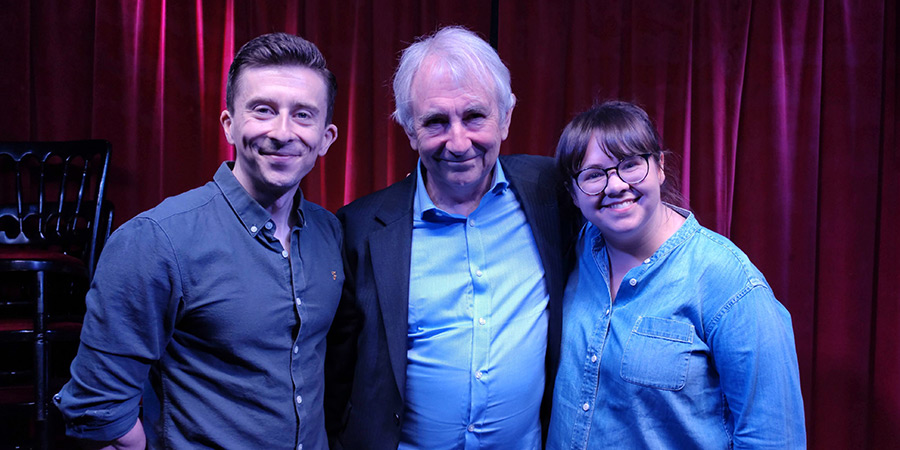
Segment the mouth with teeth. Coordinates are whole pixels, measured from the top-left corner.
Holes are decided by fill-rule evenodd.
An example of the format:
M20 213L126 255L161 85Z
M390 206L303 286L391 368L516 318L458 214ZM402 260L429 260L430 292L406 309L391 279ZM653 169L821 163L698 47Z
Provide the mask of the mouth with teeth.
M638 199L629 199L614 203L603 205L602 204L601 209L605 209L618 210L625 209L631 206L636 203Z

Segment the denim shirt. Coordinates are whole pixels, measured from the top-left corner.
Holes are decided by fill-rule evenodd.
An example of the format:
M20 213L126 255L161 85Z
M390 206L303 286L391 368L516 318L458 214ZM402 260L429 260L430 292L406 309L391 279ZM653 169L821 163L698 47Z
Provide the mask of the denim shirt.
M331 213L303 199L299 191L294 199L300 221L291 230L291 247L285 250L274 234L276 228L269 214L244 191L225 163L207 185L166 200L118 228L103 251L89 296L79 352L71 367L72 379L54 399L66 421L68 435L83 439L110 440L125 434L134 424L139 412L142 390L149 379L143 398L143 423L151 448L247 448L326 449L323 406L323 364L326 336L339 300L343 278L340 224Z
M790 314L776 299L763 276L742 251L724 237L702 227L688 211L676 209L688 219L649 259L626 273L614 303L610 298L608 259L603 237L591 223L586 224L579 239L576 267L567 285L564 303L562 356L555 387L548 442L549 449L648 448L804 448L806 442L803 404Z

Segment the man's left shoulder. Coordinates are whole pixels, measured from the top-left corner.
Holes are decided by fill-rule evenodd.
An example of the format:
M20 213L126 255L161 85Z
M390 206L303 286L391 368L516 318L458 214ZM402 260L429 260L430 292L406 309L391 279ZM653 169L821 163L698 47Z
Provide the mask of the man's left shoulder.
M512 154L510 155L501 155L500 160L503 165L512 169L528 169L540 171L553 170L555 169L555 162L553 158L548 156L525 154Z
M341 231L341 226L336 216L328 210L321 206L305 199L302 208L306 221L313 225L328 228L334 235L340 235Z

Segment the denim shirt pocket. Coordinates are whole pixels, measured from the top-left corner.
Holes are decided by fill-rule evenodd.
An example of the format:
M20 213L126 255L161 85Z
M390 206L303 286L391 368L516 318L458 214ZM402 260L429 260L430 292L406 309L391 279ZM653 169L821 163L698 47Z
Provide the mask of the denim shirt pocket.
M667 390L680 390L685 386L694 336L694 328L692 324L663 318L642 316L637 319L623 350L621 376L625 381L643 386Z

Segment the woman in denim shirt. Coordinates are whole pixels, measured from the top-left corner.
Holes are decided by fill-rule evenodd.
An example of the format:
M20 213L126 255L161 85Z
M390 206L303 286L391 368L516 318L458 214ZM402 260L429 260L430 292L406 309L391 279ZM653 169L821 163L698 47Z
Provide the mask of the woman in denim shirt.
M797 360L790 315L774 296L764 277L741 250L726 238L699 225L691 212L672 205L679 199L670 174L665 171L665 155L652 122L642 109L626 102L607 102L578 115L564 130L555 155L573 199L587 220L576 247L577 264L568 282L564 304L562 354L555 387L548 443L549 449L644 448L804 448L806 439Z

